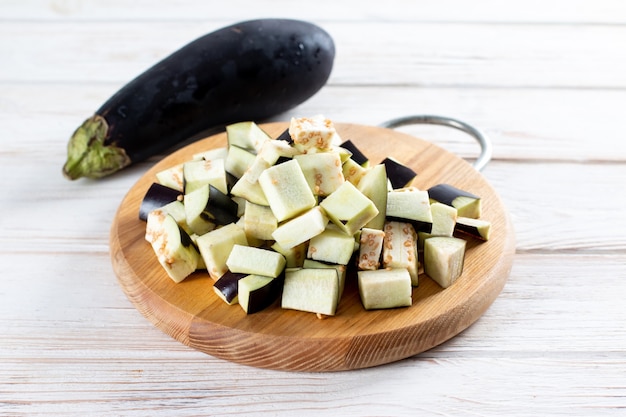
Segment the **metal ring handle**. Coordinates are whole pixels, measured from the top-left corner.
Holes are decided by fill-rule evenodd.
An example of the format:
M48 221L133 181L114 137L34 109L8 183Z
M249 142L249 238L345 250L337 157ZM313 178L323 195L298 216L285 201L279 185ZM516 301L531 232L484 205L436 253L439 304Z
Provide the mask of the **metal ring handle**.
M479 130L468 124L459 120L447 117L434 115L413 115L389 120L380 124L381 127L390 128L394 128L407 125L416 124L432 124L455 128L464 132L474 137L481 147L481 152L478 158L474 161L473 166L476 170L481 171L491 159L492 155L492 145L490 139Z

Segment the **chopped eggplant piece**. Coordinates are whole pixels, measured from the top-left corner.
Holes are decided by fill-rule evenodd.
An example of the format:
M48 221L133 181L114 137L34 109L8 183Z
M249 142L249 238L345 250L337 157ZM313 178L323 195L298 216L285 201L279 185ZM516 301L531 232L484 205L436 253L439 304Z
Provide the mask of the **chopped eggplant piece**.
M270 208L267 206L263 206L246 201L245 202L245 209L243 217L243 225L247 236L250 237L262 240L273 240L272 234L278 226L277 220Z
M376 216L379 212L373 202L362 193L351 183L346 180L338 189L323 200L319 205L326 213L330 220L349 236L353 236L355 233Z
M192 158L194 160L199 160L197 159L203 160L226 159L228 152L228 148L224 146L224 147L215 148L200 152L193 155Z
M310 259L336 264L347 265L351 258L354 251L354 241L353 237L333 228L326 228L326 230L310 239L307 256Z
M183 179L185 195L208 184L212 185L225 194L228 192L226 181L226 173L223 159L207 160L202 159L186 162L183 166Z
M165 186L184 192L183 163L181 163L170 168L157 172L155 175L158 183Z
M447 288L455 282L461 275L463 270L466 244L465 240L454 237L430 237L424 241L424 272L435 281L443 288Z
M230 197L211 185L207 184L189 193L184 196L184 204L187 222L190 228L196 233L201 235L213 229L218 225L224 225L237 222L240 218L237 216L238 210L238 205Z
M396 189L389 192L387 196L386 217L390 220L412 223L416 231L420 231L431 232L433 220L428 193L413 187Z
M432 229L430 233L434 236L452 236L454 231L457 218L457 212L456 208L437 202L430 205L433 221Z
M235 244L246 245L248 244L244 230L235 223L230 224L209 232L197 238L196 243L206 266L208 272L211 277L216 280L226 273L228 269L226 262L232 249Z
M186 215L184 205L181 201L176 200L160 208L162 210L173 217L181 228L191 236L194 232L189 227L186 220Z
M387 157L381 162L386 168L387 175L393 189L409 187L417 175L415 171L409 167L399 162L395 159L391 157Z
M337 272L337 276L339 284L338 301L339 302L342 296L344 290L347 271L347 266L345 265L335 264L318 261L310 259L305 259L301 267L307 269L335 269Z
M239 280L247 276L247 274L241 273L235 273L228 271L218 279L218 280L214 282L213 288L216 294L229 305L234 305L232 304L238 303L238 284Z
M308 241L304 242L290 248L283 248L278 242L274 242L270 248L281 254L286 258L286 268L297 268L302 267L305 260L308 247Z
M264 249L245 245L235 244L232 249L226 261L226 264L231 272L259 275L275 278L281 274L285 266L286 261L283 255L272 250Z
M381 230L383 229L386 216L386 210L388 194L388 181L385 166L380 164L369 169L359 182L357 188L367 197L371 200L379 211L378 215L368 222L364 227Z
M285 309L291 309L331 316L335 315L336 309L338 303L339 283L337 272L334 268L321 268L317 269L303 269L291 270L285 273L285 277L281 302L281 307Z
M292 118L290 123L289 130L290 137L292 138L294 147L305 153L326 151L332 148L333 141L337 141L338 135L332 122L321 115L308 118L307 117L299 118Z
M261 158L265 161L270 165L275 165L281 160L288 160L292 158L296 155L300 154L299 151L286 142L278 140L269 140L263 144L257 156Z
M340 146L347 150L351 153L351 158L358 164L365 168L369 167L369 160L351 140L345 140Z
M199 256L196 248L193 242L189 236L176 222L172 216L159 209L152 211L148 216L147 221L145 239L150 243L159 262L167 274L174 282L179 283L196 270Z
M417 249L417 235L411 223L394 221L387 221L384 228L385 236L383 244L382 257L383 268L401 268L406 269L409 273L412 286L418 286L418 275L419 263Z
M360 238L359 255L357 267L361 270L375 270L379 268L385 234L386 233L382 230L366 228L364 227L361 231Z
M229 146L236 146L246 150L255 154L260 150L264 142L271 139L267 133L255 123L251 121L243 121L245 122L234 123L226 126L227 140Z
M455 227L455 231L470 235L481 240L485 241L489 239L490 235L491 228L491 224L488 220L477 219L465 217L458 217Z
M403 268L396 269L383 269L367 271L360 271L357 273L358 279L358 285L361 302L366 310L395 308L402 307L407 307L412 305L412 291L411 278L407 270Z
M274 214L279 222L292 218L312 208L316 205L316 200L297 161L291 159L290 161L277 165L268 168L259 176L258 181L265 195Z
M297 155L293 156L300 166L308 184L314 195L319 196L328 196L343 184L345 180L342 171L342 163L338 152L325 152L321 153L314 153Z
M346 180L357 186L368 171L352 159L348 158L347 160L343 162L342 168L342 172L345 179Z
M323 210L317 206L304 213L279 225L272 235L275 241L284 249L290 249L307 241L313 237L324 231L329 220Z
M432 201L442 203L456 208L459 217L479 218L481 214L481 201L480 197L468 192L455 187L449 184L438 184L428 189L429 196Z
M158 209L172 202L182 200L182 193L178 190L157 183L153 183L144 196L140 206L139 217L141 220L146 221L150 212L156 209Z
M248 275L238 281L238 303L247 314L252 314L260 311L268 307L276 301L280 296L284 280L284 274L277 278L257 275Z
M249 201L253 203L265 206L270 205L261 186L258 181L252 179L253 174L246 172L233 186L231 189L231 194Z
M245 149L233 145L228 148L228 154L225 160L224 167L226 172L238 179L241 178L254 162L256 158L256 155Z

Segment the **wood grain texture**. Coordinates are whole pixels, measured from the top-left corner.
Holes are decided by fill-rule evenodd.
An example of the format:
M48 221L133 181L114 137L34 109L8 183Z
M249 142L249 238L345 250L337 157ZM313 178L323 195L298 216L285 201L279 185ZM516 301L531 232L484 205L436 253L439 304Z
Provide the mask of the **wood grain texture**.
M319 321L314 314L279 309L276 304L261 312L247 316L238 306L228 306L211 291L212 280L204 273L197 273L176 285L165 275L144 238L146 225L137 218L138 209L145 192L155 180L155 172L191 159L194 153L226 145L225 133L218 134L183 148L151 168L128 193L121 204L111 230L111 250L113 265L122 287L130 299L147 318L166 333L185 344L212 355L235 362L264 368L299 371L338 371L376 366L415 355L442 343L465 329L480 317L501 291L509 274L515 249L515 239L508 215L497 195L484 178L463 160L432 144L392 130L351 124L337 124L337 130L344 140L351 139L374 163L391 155L419 172L413 184L422 190L443 181L482 196L484 209L483 218L491 220L494 233L487 243L469 240L463 276L452 286L444 291L422 273L418 287L413 292L413 306L405 309L365 311L361 305L354 276L348 276L345 292L334 317ZM260 125L274 138L286 129L287 123Z

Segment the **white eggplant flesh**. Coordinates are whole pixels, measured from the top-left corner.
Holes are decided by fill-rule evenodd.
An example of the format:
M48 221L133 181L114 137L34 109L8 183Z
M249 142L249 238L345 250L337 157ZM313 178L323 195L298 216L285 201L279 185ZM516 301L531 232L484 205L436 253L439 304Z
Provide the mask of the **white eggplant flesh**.
M403 268L397 269L382 269L371 271L358 271L358 285L361 302L366 310L398 308L401 307L408 307L412 305L412 291L411 278L407 270Z
M466 241L462 239L454 237L430 237L424 241L424 270L425 274L435 281L443 288L448 288L462 275L464 264Z
M337 276L337 271L333 268L326 268L314 269L304 268L302 269L292 270L285 272L285 277L281 302L281 307L285 309L290 309L314 313L327 316L331 316L335 315L339 293L339 282Z

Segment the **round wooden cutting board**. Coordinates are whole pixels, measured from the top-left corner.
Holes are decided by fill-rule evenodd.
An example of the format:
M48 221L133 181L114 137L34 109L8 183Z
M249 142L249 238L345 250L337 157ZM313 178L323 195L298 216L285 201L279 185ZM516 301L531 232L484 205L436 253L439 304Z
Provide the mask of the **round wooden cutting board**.
M216 357L255 367L294 371L335 371L365 368L393 362L421 353L457 335L477 320L493 302L503 288L512 266L515 244L513 229L506 210L497 194L480 173L465 161L433 144L393 130L368 126L336 123L336 128L343 140L351 140L376 164L389 155L419 172L413 185L423 190L439 183L448 183L482 197L483 217L492 222L491 239L483 243L469 237L463 275L450 287L444 290L422 273L419 278L419 286L413 289L413 302L411 307L386 310L365 311L360 301L355 277L348 277L345 290L335 316L319 320L315 314L281 309L278 302L263 311L248 315L237 305L228 306L212 290L213 281L206 272L197 272L179 284L174 283L159 265L149 243L144 240L145 223L138 218L140 202L159 171L190 159L194 153L226 145L226 133L221 133L194 143L165 158L146 173L130 190L121 203L111 228L110 244L113 267L122 288L136 308L156 326L181 343ZM276 137L288 127L287 122L260 125L271 137Z

